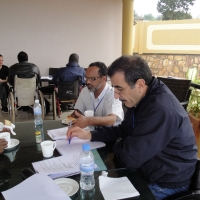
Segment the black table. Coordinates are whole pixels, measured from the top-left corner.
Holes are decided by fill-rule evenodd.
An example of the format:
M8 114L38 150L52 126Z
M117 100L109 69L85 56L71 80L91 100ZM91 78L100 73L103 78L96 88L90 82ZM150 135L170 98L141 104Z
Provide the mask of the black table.
M21 170L25 168L31 168L33 171L32 163L43 160L42 153L40 149L40 146L36 144L34 132L35 132L34 121L30 122L16 122L15 125L16 126L15 131L18 135L11 137L20 140L20 145L10 152L10 154L15 156L9 158L4 154L0 154L0 191L3 191L13 187L23 181L23 180L20 174ZM105 147L98 149L98 153L99 153L107 168L108 176L111 177L118 177L127 176L131 182L141 195L138 197L130 198L128 199L149 200L155 200L155 199L148 187L146 183L143 179L138 171L134 171L128 170L122 167L114 157L112 149L112 144L109 144ZM99 188L99 183L98 178L101 172L94 172L95 180L95 187L93 190L86 192L80 189L76 194L70 197L75 200L84 199L95 199L99 200L104 199ZM61 121L49 120L48 121L44 121L43 125L44 133L45 140L50 139L47 134L47 130L64 127L61 123ZM76 175L69 177L79 182L80 179L80 175ZM56 149L54 152L54 157L60 156ZM4 199L1 193L0 200Z

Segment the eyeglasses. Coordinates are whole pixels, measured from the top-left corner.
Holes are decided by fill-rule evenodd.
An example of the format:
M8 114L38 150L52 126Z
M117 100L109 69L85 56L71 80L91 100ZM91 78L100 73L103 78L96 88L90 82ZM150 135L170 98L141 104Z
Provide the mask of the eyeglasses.
M128 84L125 88L119 87L112 87L112 90L115 92L113 93L119 94L119 95L123 93L129 85Z
M87 80L85 81L90 80L92 82L96 81L98 78L102 78L100 77L84 77L84 80Z

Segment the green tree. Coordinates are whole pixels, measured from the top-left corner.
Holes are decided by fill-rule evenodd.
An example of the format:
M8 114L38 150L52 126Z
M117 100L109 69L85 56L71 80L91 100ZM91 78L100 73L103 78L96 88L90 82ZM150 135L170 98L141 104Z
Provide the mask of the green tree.
M144 18L142 16L138 15L136 11L134 9L134 19L139 19Z
M144 20L155 21L156 20L154 16L150 13L149 14L145 14L144 16Z
M161 18L164 20L172 20L187 19L191 19L192 17L189 12L188 14L189 8L189 6L192 6L194 4L195 0L159 0L157 5L157 9L159 13L161 13L163 17Z

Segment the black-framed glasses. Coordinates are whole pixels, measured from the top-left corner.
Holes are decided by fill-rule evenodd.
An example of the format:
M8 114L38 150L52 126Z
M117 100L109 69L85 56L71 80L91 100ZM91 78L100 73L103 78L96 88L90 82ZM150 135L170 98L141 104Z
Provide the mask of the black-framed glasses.
M92 82L97 80L98 78L102 78L100 77L84 77L84 80L87 80L85 81L90 80Z

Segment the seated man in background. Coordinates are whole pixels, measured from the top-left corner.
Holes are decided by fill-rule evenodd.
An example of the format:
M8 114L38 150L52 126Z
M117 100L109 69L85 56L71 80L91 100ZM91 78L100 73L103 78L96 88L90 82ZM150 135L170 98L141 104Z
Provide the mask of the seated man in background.
M37 75L37 86L40 82L40 71L38 67L35 64L31 63L28 62L28 54L22 51L18 54L18 59L19 63L17 63L11 66L9 70L9 72L8 81L10 85L14 86L14 78L16 74L19 78L31 78Z
M58 85L58 81L63 82L65 81L72 82L80 78L80 85L85 84L84 75L85 77L85 72L84 68L80 67L79 64L79 56L76 54L74 53L69 56L69 60L68 64L64 67L60 68L58 72L53 76L53 81L56 86Z
M116 125L120 124L123 119L124 115L122 107L122 103L118 100L120 99L114 97L114 93L111 86L107 82L107 68L104 63L100 62L95 62L90 64L86 71L86 75L85 78L87 87L83 88L81 92L75 105L75 109L78 111L73 112L71 116L77 118L73 122L73 126L78 126L82 128L89 126L107 126ZM82 116L86 110L94 110L94 117L88 117Z
M191 183L193 173L194 173L197 161L197 148L193 129L187 113L180 103L167 86L153 76L147 62L138 56L122 56L112 63L108 70L108 75L110 76L112 84L115 90L115 97L120 99L128 108L125 119L119 126L111 127L100 127L96 130L90 132L76 127L68 128L67 138L76 137L83 139L88 139L92 141L115 142L114 147L114 151L115 155L124 167L134 169L138 169L150 188L157 200L161 200L174 195L188 190Z
M0 95L2 110L1 108L2 112L8 113L7 103L8 91L8 87L7 83L9 68L7 66L3 65L3 57L4 56L0 55Z

